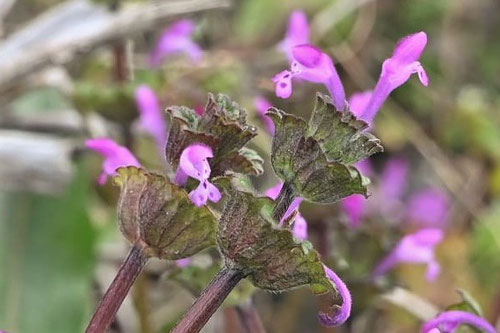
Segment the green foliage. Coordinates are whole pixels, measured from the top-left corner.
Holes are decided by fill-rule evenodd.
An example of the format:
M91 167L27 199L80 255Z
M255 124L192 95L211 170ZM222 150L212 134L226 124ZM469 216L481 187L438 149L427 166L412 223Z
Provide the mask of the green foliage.
M217 184L223 188L228 198L220 219L217 235L218 245L227 265L241 269L256 287L277 292L309 284L314 293L322 293L336 290L326 276L318 254L309 242L296 239L290 230L279 227L269 214L274 203L271 199L264 197L256 197L250 192L244 190L230 178L225 177L217 179Z
M379 139L370 133L365 131L368 127L368 124L362 120L358 119L349 111L338 111L333 104L330 97L318 93L315 106L308 125L307 132L307 137L313 137L320 145L323 152L328 160L348 164L353 164L383 150Z
M88 82L80 82L75 87L73 95L73 101L78 110L82 112L93 111L98 113L106 118L119 123L129 123L137 117L137 109L134 97L135 85L131 84L100 84Z
M276 130L273 140L271 160L275 173L284 181L287 186L291 186L296 196L300 196L311 202L320 203L332 203L352 194L362 194L367 196L368 179L363 177L356 168L334 161L328 161L315 138L307 135L309 131L306 122L300 118L276 109L273 109L266 114L275 122ZM316 113L315 120L311 122L318 128L322 127L319 112ZM329 139L329 136L323 135L327 131L320 131L313 128L310 133ZM341 149L348 152L350 148L340 145ZM347 123L339 122L341 128ZM325 140L326 145L333 146ZM330 151L341 150L331 148ZM337 137L332 133L331 137ZM343 140L338 140L342 144Z
M497 201L479 220L475 227L473 235L473 249L470 262L477 273L476 275L481 284L491 292L497 290L500 277L500 258L498 254L500 253L500 223L498 223L500 212L500 205Z
M210 246L215 244L215 237L216 219L206 206L195 207L184 190L169 182L166 177L148 172L134 167L118 168L119 175L114 178L115 183L121 187L121 192L118 207L119 222L121 231L130 242L144 247L147 254L164 259L174 260L188 257Z
M182 151L188 146L194 143L202 143L211 147L215 156L210 161L212 177L220 175L229 170L256 175L261 174L263 170L263 161L254 150L244 147L250 140L257 135L255 128L247 124L246 119L247 112L237 104L231 101L227 96L221 95L214 96L210 94L203 116L199 116L195 111L185 107L171 107L167 109L167 113L170 117L170 127L166 150L166 159L173 172L177 169Z
M26 333L32 332L53 333L82 332L86 324L93 306L91 283L95 264L94 247L96 239L95 231L87 214L89 194L88 187L90 179L80 171L65 195L61 197L53 197L22 193L11 193L4 196L6 203L1 212L0 227L0 261L2 269L0 276L0 326L9 332Z
M462 299L462 301L460 302L447 307L446 311L453 310L457 310L469 312L473 313L479 316L483 316L483 312L481 307L479 303L470 293L465 290L461 289L457 291Z

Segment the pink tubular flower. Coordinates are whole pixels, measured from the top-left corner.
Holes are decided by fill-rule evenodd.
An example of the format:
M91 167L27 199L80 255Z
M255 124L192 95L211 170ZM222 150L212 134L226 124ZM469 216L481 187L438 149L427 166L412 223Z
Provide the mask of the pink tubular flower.
M349 318L351 311L352 304L352 300L351 295L347 287L344 282L340 279L336 273L327 267L323 264L326 275L336 285L338 292L342 299L342 305L338 308L333 316L326 313L320 313L319 318L322 324L326 326L337 326L342 324Z
M272 135L274 134L275 128L274 122L271 119L271 118L264 114L266 113L268 109L272 107L272 104L265 98L261 96L257 96L259 97L256 97L254 103L259 115L264 122L269 133Z
M108 176L112 176L116 175L116 170L120 167L132 166L141 167L140 164L132 153L125 147L119 145L111 139L107 138L102 138L98 139L90 139L86 140L86 147L97 152L102 155L105 159L102 166L103 170L97 181L101 185L105 184Z
M444 227L447 223L448 213L450 206L450 201L446 193L436 188L430 188L419 191L410 198L408 206L407 216L410 221L429 227Z
M193 21L186 19L177 22L165 29L165 30L157 42L156 46L151 56L151 65L155 67L160 65L164 58L172 54L181 53L185 53L194 61L200 61L202 54L202 50L191 38L192 35L195 29L195 25Z
M406 82L412 74L417 73L420 80L424 86L428 86L429 80L426 71L418 60L420 57L427 43L427 36L425 32L419 32L408 36L399 41L393 53L392 57L385 60L382 66L382 71L379 79L376 85L370 100L363 113L361 118L371 123L379 110L392 91Z
M477 328L488 333L497 333L496 329L487 321L483 318L471 313L463 311L458 311L455 310L451 311L446 311L440 314L435 318L425 323L422 328L421 332L424 333L453 333L458 329L460 325L464 324L476 327Z
M366 92L355 93L350 97L349 102L350 109L352 113L358 117L360 117L364 111L372 95L372 91L364 91Z
M275 89L276 95L281 98L289 98L292 92L292 77L300 78L315 83L321 83L325 85L332 96L333 102L335 106L338 110L344 110L346 105L344 88L333 63L332 59L325 53L316 47L311 45L299 45L292 48L293 61L291 64L291 69L283 71L275 76L272 80L276 83Z
M295 236L300 239L308 239L308 227L307 222L298 211L294 220L294 225L292 231ZM297 212L300 205L304 198L299 197L294 199L285 213L280 222L280 223L284 221L292 215L296 210ZM264 194L274 200L276 200L283 186L283 182L279 182L274 186L268 189Z
M294 60L292 52L293 47L305 44L309 44L309 28L306 14L303 11L297 10L290 15L286 36L283 40L279 43L278 48L288 56L290 63Z
M358 194L354 194L342 200L341 203L343 211L345 212L348 218L349 222L349 227L354 229L360 227L362 220L366 213L366 207L365 202L366 198L362 195Z
M200 181L198 187L189 194L192 201L196 206L201 206L206 204L208 200L214 202L218 202L221 198L221 194L217 187L208 181L211 171L209 163L207 159L213 157L212 149L207 146L199 144L193 144L184 149L181 155L179 167L177 171L176 180L179 185L185 185L189 176Z
M303 216L299 213L298 213L295 218L293 227L292 231L295 236L296 237L300 239L304 240L308 238L308 226L307 222Z
M372 276L377 277L382 275L396 266L401 263L423 263L427 264L427 280L432 281L439 275L440 267L434 256L435 248L443 239L443 231L439 229L429 228L427 229L423 229L413 234L408 235L402 238L401 240L393 250L378 266Z
M409 162L404 158L398 157L396 158L391 158L387 163L382 174L380 187L381 197L382 200L397 201L401 200L401 198L406 190L408 183Z
M341 206L343 210L346 214L348 218L349 222L349 227L354 228L358 228L361 224L362 219L366 214L366 199L363 195L355 194L346 198L341 201ZM356 163L356 167L366 176L369 176L374 173L371 165L370 160L367 159Z
M166 135L167 131L164 117L163 117L159 101L154 91L148 85L141 85L136 89L135 96L136 103L140 113L140 123L143 128L150 133L157 143L158 146L162 149L164 148L166 141Z

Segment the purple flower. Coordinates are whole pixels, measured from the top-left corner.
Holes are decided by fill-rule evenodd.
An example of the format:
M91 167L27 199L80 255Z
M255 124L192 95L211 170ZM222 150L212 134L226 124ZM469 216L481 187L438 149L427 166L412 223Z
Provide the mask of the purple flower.
M271 118L264 114L266 113L268 109L272 107L272 104L265 98L261 96L257 96L259 97L256 97L254 103L259 115L264 122L268 131L271 135L274 135L275 127L274 123L271 119Z
M447 221L450 204L450 201L446 193L436 188L429 188L420 191L414 194L409 201L407 215L409 220L428 227L444 227Z
M370 99L361 117L363 119L370 123L373 122L374 117L390 94L394 90L406 82L412 74L417 73L420 80L424 86L428 86L429 80L426 72L418 60L420 57L427 43L427 36L425 32L420 32L408 36L399 41L393 53L392 57L385 60L382 66L381 74Z
M182 258L184 259L179 259L175 261L175 263L178 267L183 268L188 267L191 263L191 258Z
M360 117L363 113L372 95L372 91L366 91L364 92L356 93L351 96L349 100L349 104L351 112L358 117Z
M440 267L434 256L435 248L443 239L443 231L439 229L430 228L426 229L423 229L413 234L403 237L393 250L378 266L372 276L377 277L386 273L400 263L423 263L427 264L427 280L432 281L439 275Z
M343 211L345 212L348 218L349 222L349 227L356 228L360 227L362 220L366 213L366 207L365 202L366 198L362 195L354 194L342 200L341 203Z
M300 239L304 240L308 238L308 226L307 222L303 216L299 213L298 212L295 218L293 227L292 231L295 236L296 237Z
M446 311L440 314L435 318L425 323L421 331L423 333L431 333L435 332L448 333L453 333L460 325L465 324L475 327L483 331L490 333L497 333L496 329L487 321L483 318L469 312L453 310L454 311Z
M107 138L102 138L98 139L90 139L86 140L86 147L97 152L102 155L105 159L102 166L103 170L97 181L101 185L105 184L108 176L112 176L116 175L116 170L120 167L132 166L141 167L140 164L132 153L125 147L119 145L111 139Z
M308 239L308 227L307 222L298 211L294 219L294 225L292 231L297 238L302 239ZM296 211L297 211L300 205L304 198L299 197L294 199L285 213L280 222L281 223L287 219ZM265 193L266 196L272 198L270 199L276 200L279 195L281 190L283 186L283 182L279 182L274 186L268 189Z
M189 194L191 201L197 206L201 206L206 204L208 200L214 202L218 202L221 198L221 194L217 187L208 181L211 171L208 159L213 157L213 153L210 147L200 144L193 144L184 149L181 155L179 167L177 171L176 180L179 185L185 185L189 176L200 181L198 187Z
M306 14L303 11L297 10L290 15L286 36L279 44L279 49L286 54L291 64L294 60L292 52L293 47L305 44L309 44L309 28Z
M193 21L185 19L186 20L181 20L166 28L165 30L157 42L156 46L151 56L151 65L155 67L160 65L164 58L170 55L178 53L185 53L194 61L199 61L202 56L202 50L191 38L192 35L195 29L195 25Z
M299 45L292 49L293 60L291 64L291 69L283 71L275 76L272 80L276 83L275 89L276 95L281 98L289 98L292 92L292 77L300 78L315 83L321 83L325 85L332 96L333 102L336 108L340 110L344 110L346 105L344 88L333 63L332 59L325 53L316 47L311 45Z
M352 304L352 299L349 291L347 287L343 281L339 278L337 274L327 267L328 266L323 265L326 274L329 279L335 284L339 294L343 301L341 306L337 308L335 314L332 316L326 313L320 313L319 318L322 324L326 326L337 326L342 324L349 318L351 310Z
M343 210L346 214L348 218L349 222L349 227L354 228L358 228L360 225L362 220L366 214L366 199L363 195L355 194L346 198L341 201L341 206ZM369 176L374 173L370 161L367 159L357 163L356 166L364 175Z
M371 204L373 204L375 209L379 211L381 215L393 221L399 221L404 215L404 207L402 198L407 188L408 182L409 162L404 158L400 157L396 157L388 160L383 170L378 187L374 191L374 195Z
M391 158L387 163L384 168L381 178L380 191L380 199L389 202L393 202L400 201L403 195L407 188L408 182L409 162L404 158L398 157L396 158Z
M141 85L136 90L135 95L136 103L140 113L140 123L142 127L152 135L160 149L163 149L166 143L167 133L165 121L158 99L154 91L148 85Z

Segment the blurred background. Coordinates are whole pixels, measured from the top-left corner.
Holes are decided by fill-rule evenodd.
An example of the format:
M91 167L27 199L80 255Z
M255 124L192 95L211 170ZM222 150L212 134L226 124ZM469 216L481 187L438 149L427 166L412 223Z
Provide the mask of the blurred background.
M102 158L84 147L85 138L107 136L130 148L145 166L161 171L163 161L153 140L138 124L139 111L133 96L137 85L147 84L156 91L163 107L182 104L195 109L204 105L208 92L225 93L249 110L249 121L257 126L260 133L251 146L267 157L272 142L253 100L264 95L272 105L308 118L314 104L314 93L325 88L309 83L298 83L290 100L276 99L272 77L289 66L286 57L276 49L286 32L288 19L293 10L304 9L310 22L312 42L333 57L348 94L374 88L383 60L390 57L397 41L410 33L426 31L429 41L421 60L432 82L426 89L414 78L393 93L377 117L374 131L385 145L385 152L371 157L373 198L368 199L365 213L355 227L341 204L326 206L303 205L301 210L309 225L309 238L321 254L350 287L354 300L352 317L346 325L333 329L320 327L316 315L324 301L303 288L276 295L242 285L209 323L204 332L243 332L233 305L253 302L269 332L418 332L423 321L465 298L492 323L500 323L500 33L500 2L493 0L279 0L177 0L173 1L53 0L0 0L0 328L12 333L62 333L83 331L96 305L129 249L117 228L115 206L119 190L109 182L104 187L97 184ZM171 262L151 260L120 310L112 332L167 332L217 270L216 252L212 250L196 255L188 267L182 268ZM435 281L426 280L424 264L401 264L376 281L369 279L371 272L404 235L424 227L436 227L445 230L445 238L435 249L441 272ZM176 21L187 17L197 25L192 39L203 49L203 58L197 62L182 54L170 57L153 69L148 59L164 29ZM401 160L406 170L398 180L399 191L388 209L380 189L391 175L389 164ZM267 159L264 174L253 181L262 192L277 182Z

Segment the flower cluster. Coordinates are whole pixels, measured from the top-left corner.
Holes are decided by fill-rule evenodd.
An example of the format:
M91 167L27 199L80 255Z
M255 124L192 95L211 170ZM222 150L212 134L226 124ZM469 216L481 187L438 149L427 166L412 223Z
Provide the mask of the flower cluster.
M291 17L286 39L282 43L282 49L290 59L291 66L289 70L285 70L276 75L273 79L276 85L276 96L283 98L289 98L292 93L292 78L298 78L308 81L325 85L332 97L334 104L338 110L344 110L347 105L343 85L330 56L315 46L308 44L308 34L307 21L295 12ZM381 74L373 91L355 94L350 98L350 105L355 114L368 123L372 123L375 116L389 96L391 92L406 82L412 74L417 74L421 82L425 87L430 83L425 70L419 61L418 61L427 43L427 35L423 32L418 32L402 39L397 45L391 57L383 62Z

